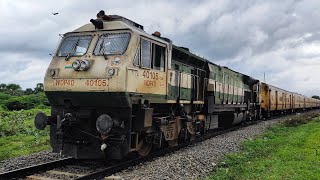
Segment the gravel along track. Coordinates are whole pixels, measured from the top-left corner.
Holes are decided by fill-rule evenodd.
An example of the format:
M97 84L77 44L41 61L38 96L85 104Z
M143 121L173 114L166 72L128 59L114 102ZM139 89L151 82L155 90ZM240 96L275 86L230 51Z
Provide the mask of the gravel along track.
M34 153L29 155L23 156L18 157L9 159L8 160L0 161L0 173L2 173L13 170L18 169L29 166L31 166L43 163L49 162L60 159L64 158L64 156L60 156L59 154L50 152L51 151L40 151L42 152Z
M215 137L179 150L170 154L156 158L150 161L134 166L113 175L117 179L190 179L194 179L204 177L206 177L215 165L223 158L226 153L237 152L240 150L240 143L245 140L252 139L257 135L263 133L264 130L272 125L291 117L287 116L285 117L277 118L272 120L264 121L257 124L246 127ZM49 151L43 151L41 152L6 160L0 162L0 173L38 164L65 158L56 153L52 153Z
M245 140L252 139L259 134L263 133L267 128L290 117L286 117L284 117L261 122L257 124L242 128L241 129L224 134L187 147L162 157L157 158L151 161L127 169L113 175L121 179L196 179L208 176L208 175L215 165L223 158L225 154L240 151L240 143Z

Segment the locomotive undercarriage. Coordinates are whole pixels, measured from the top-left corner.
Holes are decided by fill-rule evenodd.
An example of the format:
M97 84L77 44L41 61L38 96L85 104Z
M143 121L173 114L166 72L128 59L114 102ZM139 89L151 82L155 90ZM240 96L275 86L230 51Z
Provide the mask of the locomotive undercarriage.
M52 111L51 115L48 119L48 124L50 124L50 142L54 152L59 152L65 155L71 156L78 159L121 159L131 152L144 156L148 154L152 149L156 149L168 146L174 146L183 141L193 140L197 134L201 134L205 132L205 118L203 114L193 112L185 113L183 105L171 104L173 105L163 104L148 104L148 103L132 105L132 108L128 107L96 107L74 106L69 102L68 107L64 106L52 106ZM103 127L99 128L96 122L103 116L102 119L106 116L112 120L112 126L107 133Z
M107 158L118 159L122 158L130 150L128 149L129 139L128 128L130 127L129 120L131 117L130 108L100 108L100 109L89 107L75 107L71 108L57 107L52 107L52 116L49 118L52 119L50 130L50 141L54 152L60 152L63 154L71 156L80 159L102 159L106 157L105 155L108 154ZM96 119L102 114L107 114L112 117L113 125L112 129L107 134L99 133L96 128Z
M141 156L145 156L150 153L152 149L157 149L170 146L175 146L182 142L195 140L196 136L205 134L209 130L219 128L225 128L244 121L248 116L249 111L246 111L242 108L236 108L232 111L227 112L223 111L209 114L204 113L203 105L192 104L153 104L146 100L132 100L125 103L136 102L130 106L115 107L101 106L100 107L77 105L73 99L69 99L69 101L62 100L66 104L52 106L51 116L48 121L50 125L50 142L54 152L60 152L65 155L71 156L78 159L121 159L129 154L137 154Z
M188 114L185 113L185 109L183 105L172 104L168 109L168 104L164 105L158 104L133 105L132 111L130 108L103 108L99 109L90 107L66 108L59 106L52 107L52 111L50 133L50 141L54 151L80 159L121 159L131 152L139 154L141 156L146 156L151 150L169 146L175 146L184 141L192 141L197 135L201 135L205 133L210 129L223 128L236 123L242 122L245 117L245 113L229 113L223 112L206 116L198 111L192 111ZM112 118L114 123L112 129L107 134L99 133L96 129L96 119L103 114L108 114Z

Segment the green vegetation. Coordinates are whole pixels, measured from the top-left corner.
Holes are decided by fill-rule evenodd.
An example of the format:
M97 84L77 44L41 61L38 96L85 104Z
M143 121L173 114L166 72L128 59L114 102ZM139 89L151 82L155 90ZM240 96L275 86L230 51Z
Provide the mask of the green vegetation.
M23 155L25 155L36 152L49 149L48 133L39 133L39 134L29 135L25 135L21 134L12 136L4 137L0 138L0 160L2 160L6 159Z
M284 125L289 127L294 126L298 126L302 124L305 124L311 121L315 118L319 116L319 113L313 112L309 112L311 113L301 114L300 114L296 116L291 117L287 119L283 122Z
M242 151L239 153L231 154L227 155L225 159L216 166L212 173L210 179L320 179L320 117L314 118L316 114L310 114L297 116L287 120L282 124L271 128L264 134L254 140L242 142ZM313 118L313 121L309 121Z
M50 110L48 100L43 92L43 87L39 87L34 90L30 90L26 93L21 89L19 85L11 84L7 85L3 84L0 84L0 161L9 158L32 153L47 149L49 149L49 131L47 127L44 131L40 131L35 128L33 120L36 114L41 111L46 113L48 115L50 114Z
M12 95L17 96L25 95L36 94L40 92L43 92L43 88L44 88L42 83L38 83L34 89L30 88L25 89L27 90L22 90L20 85L16 84L6 84L2 83L1 85L0 83L0 92L4 92L4 93Z

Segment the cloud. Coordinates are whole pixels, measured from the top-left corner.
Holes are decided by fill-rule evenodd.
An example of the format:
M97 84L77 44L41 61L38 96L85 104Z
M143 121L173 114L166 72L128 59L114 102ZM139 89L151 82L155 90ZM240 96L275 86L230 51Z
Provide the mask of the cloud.
M320 44L318 40L310 41L306 41L302 38L292 39L279 43L275 49L255 55L249 55L247 59L242 59L238 57L226 65L236 68L247 70L247 74L253 75L257 78L263 80L264 78L264 74L266 74L266 82L277 86L286 89L307 95L318 94L319 90L320 76L318 70L320 67ZM240 56L244 56L241 53Z
M134 1L120 0L115 2L94 0L90 1L77 0L63 1L55 1L51 0L45 1L29 0L28 2L9 0L1 0L0 6L0 57L6 68L0 67L0 77L6 77L4 82L17 82L25 88L35 86L36 82L42 82L45 69L51 58L47 55L53 52L59 41L59 35L75 29L93 18L99 10L103 9L109 14L119 14L135 21L143 25L148 33L159 31L165 36L173 40L174 44L187 47L193 52L212 61L217 64L225 65L235 70L259 79L263 79L263 73L267 75L267 81L282 88L308 95L319 94L320 88L316 85L320 80L316 77L320 77L318 72L320 56L320 26L318 22L320 15L318 8L320 4L319 0L271 0L267 1L257 0L234 1L230 0L172 1L167 0L161 1L154 1L140 0ZM43 74L37 76L31 75L39 72ZM59 12L55 17L52 12Z
M15 83L20 85L25 88L33 88L37 85L36 84L43 81L44 76L46 69L50 62L50 60L49 56L46 60L37 58L38 57L31 56L28 54L22 54L14 53L16 54L9 53L7 54L2 54L1 53L0 58L2 61L2 66L0 66L0 75L1 83Z

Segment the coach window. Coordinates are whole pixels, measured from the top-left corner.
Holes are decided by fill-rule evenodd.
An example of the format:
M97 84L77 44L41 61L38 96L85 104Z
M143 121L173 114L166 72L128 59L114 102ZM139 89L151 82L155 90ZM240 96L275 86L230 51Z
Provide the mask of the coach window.
M151 68L151 61L152 57L151 50L151 42L147 41L148 40L141 39L141 66L147 68Z

